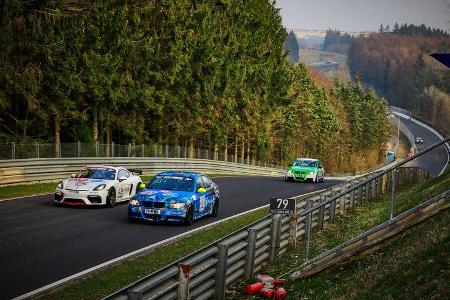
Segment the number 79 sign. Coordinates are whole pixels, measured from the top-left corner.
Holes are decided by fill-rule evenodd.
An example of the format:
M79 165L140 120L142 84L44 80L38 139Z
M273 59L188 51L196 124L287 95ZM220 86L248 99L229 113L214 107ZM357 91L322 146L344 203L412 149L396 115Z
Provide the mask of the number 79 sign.
M271 214L272 213L293 214L295 210L295 199L287 198L289 199L277 198L271 198L270 205Z

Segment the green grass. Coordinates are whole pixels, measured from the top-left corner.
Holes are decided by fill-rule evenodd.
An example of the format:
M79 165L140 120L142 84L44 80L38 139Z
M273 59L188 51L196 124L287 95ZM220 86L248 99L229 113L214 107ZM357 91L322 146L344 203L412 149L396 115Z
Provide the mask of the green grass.
M0 200L5 199L24 197L39 194L50 193L54 191L58 182L52 182L48 183L38 183L18 185L4 186L0 186ZM238 174L234 175L215 173L217 174L207 174L213 178L229 176L244 176ZM144 175L140 177L145 181L143 182L148 182L153 176Z
M34 183L36 184L20 185L8 186L4 186L0 187L0 200L4 199L15 198L23 197L31 195L41 194L53 192L55 190L57 183Z
M354 299L397 298L406 296L406 298L438 298L449 295L450 287L448 280L450 273L449 249L450 243L450 210L447 211L396 237L367 251L345 263L339 264L311 278L288 281L286 288L293 299L350 298ZM390 197L386 196L378 200L370 202L338 217L334 223L327 224L322 231L313 231L312 248L313 257L346 241L389 219ZM397 202L396 210L397 214L415 206L424 200L450 189L450 172L448 171L440 177L427 182L401 188L396 196ZM280 258L274 266L267 266L258 272L270 274L275 277L287 277L295 270L299 269L305 258L305 246L304 241L295 248L291 247ZM240 282L227 292L228 299L245 297L243 293L245 282Z
M209 244L218 239L243 227L259 219L268 214L267 209L261 209L245 215L235 218L206 230L196 233L192 236L184 238L180 240L157 249L153 251L119 264L63 287L49 294L44 295L39 299L98 299L107 295L170 263L175 261ZM141 226L153 226L143 224Z

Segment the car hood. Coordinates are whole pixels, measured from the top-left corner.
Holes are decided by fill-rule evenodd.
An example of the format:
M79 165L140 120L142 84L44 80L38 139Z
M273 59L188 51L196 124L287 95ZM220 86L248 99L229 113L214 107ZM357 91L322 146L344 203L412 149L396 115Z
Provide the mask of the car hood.
M82 191L91 190L99 185L104 184L106 184L106 188L108 188L112 181L110 180L95 179L85 178L70 178L65 180L63 184L64 189L74 190L78 190Z
M193 192L180 191L166 190L144 189L138 193L138 199L142 201L150 201L163 202L175 200L173 201L177 202L186 202L187 199L191 199L195 196Z
M294 171L309 172L317 172L317 168L315 167L305 167L297 166L293 166L289 168L290 171Z

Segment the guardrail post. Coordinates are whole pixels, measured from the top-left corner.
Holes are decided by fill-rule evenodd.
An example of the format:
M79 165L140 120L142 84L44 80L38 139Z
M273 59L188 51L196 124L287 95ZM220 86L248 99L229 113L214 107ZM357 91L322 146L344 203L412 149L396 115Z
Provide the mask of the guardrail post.
M12 142L11 153L11 158L14 159L15 159L15 149L16 147L15 142Z
M80 141L77 141L77 157L81 157L81 145Z
M325 205L324 205L319 208L319 212L318 227L319 229L323 229L325 214ZM326 199L326 197L324 197L320 196L320 203L324 202Z
M99 155L99 142L95 142L95 157L98 157Z
M115 149L114 145L115 146L114 142L111 142L111 157L114 157L114 147Z
M272 214L272 219L271 236L271 240L269 256L269 262L270 264L274 264L279 251L281 239L281 215L279 214Z
M312 212L307 215L305 220L306 230L306 261L309 261L310 253L311 232L312 228L312 216L313 212ZM312 206L312 201L308 199L307 202L306 209L310 209Z
M189 288L190 278L191 266L186 264L179 264L179 277L177 295L177 299L180 300L187 300L189 297Z
M390 215L390 219L393 219L394 215L395 203L394 204L395 199L395 195L396 179L396 173L397 169L395 169L391 172L392 176L392 181L391 200Z
M167 144L165 144L165 157L169 158L169 145Z
M289 243L290 243L295 247L297 243L297 237L298 221L298 217L299 215L297 211L297 206L296 208L297 201L295 201L294 211L292 215L290 216L289 221Z
M221 300L225 299L226 285L226 276L229 244L220 243L216 245L218 249L217 258L216 268L215 287L215 300Z
M348 208L353 209L355 205L355 190L354 190L349 193L350 201L350 207Z
M142 152L142 156L140 157L145 157L145 148L144 144L141 144Z
M247 280L253 278L254 270L254 263L256 246L257 234L257 230L253 228L248 229L247 243L245 261L244 274L244 278Z
M40 157L39 152L39 143L37 142L35 143L36 151L36 157L39 158Z
M177 158L180 158L181 156L181 148L179 144L177 147Z
M130 157L131 151L131 143L129 143L128 146L128 157Z
M334 200L330 203L330 221L334 221L336 213L336 199ZM331 197L334 197L334 193L333 194L332 192Z

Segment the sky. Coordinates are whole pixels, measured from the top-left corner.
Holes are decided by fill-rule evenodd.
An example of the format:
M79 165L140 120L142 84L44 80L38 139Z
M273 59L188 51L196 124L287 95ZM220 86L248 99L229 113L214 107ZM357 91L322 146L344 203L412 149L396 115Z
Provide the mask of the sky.
M276 0L276 6L280 8L284 26L288 28L324 30L329 29L338 29L342 31L377 31L381 24L389 24L391 28L396 21L400 24L406 23L419 25L423 23L428 26L445 30L450 32L450 26L447 21L450 21L450 12L443 12L447 9L445 2L450 3L450 0Z

